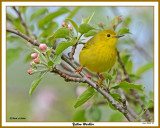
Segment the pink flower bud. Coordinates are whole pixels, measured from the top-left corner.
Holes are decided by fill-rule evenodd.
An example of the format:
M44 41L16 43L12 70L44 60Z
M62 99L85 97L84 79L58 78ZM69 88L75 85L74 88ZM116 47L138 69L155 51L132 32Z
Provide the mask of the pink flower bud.
M28 69L27 72L30 76L32 72L32 69Z
M103 76L100 72L99 76L102 80L103 78Z
M40 62L41 61L37 58L35 58L34 60L34 64L35 63L39 64Z
M40 50L43 51L47 50L47 45L45 44L40 44L39 47Z
M91 77L89 74L85 76L88 77L90 80L91 78ZM90 86L90 84L87 85Z
M113 27L114 28L117 26L114 24Z
M90 75L86 75L86 78L87 76L90 80L91 78L91 76Z
M38 54L37 53L33 53L32 55L31 53L31 58L34 59L38 57Z
M72 29L72 25L70 24L68 24L68 27L71 31Z
M32 67L34 63L34 61L33 61L31 62L30 63L31 68Z
M62 26L64 27L67 26L66 22L62 22Z
M122 17L118 17L118 19L117 17L118 21L122 22L120 21L122 21Z

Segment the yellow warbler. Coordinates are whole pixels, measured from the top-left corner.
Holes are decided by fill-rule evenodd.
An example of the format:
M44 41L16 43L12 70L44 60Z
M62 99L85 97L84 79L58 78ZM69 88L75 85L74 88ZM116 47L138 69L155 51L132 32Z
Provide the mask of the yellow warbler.
M85 67L91 71L91 72L95 72L99 74L100 73L108 71L112 68L116 61L117 52L116 48L116 44L119 38L125 35L118 35L115 31L109 30L104 30L98 33L89 40L84 46L81 52L80 53L79 57L79 61L81 65L81 66L78 70L77 68L77 72L79 72ZM98 85L101 84L102 80L100 80L98 84Z

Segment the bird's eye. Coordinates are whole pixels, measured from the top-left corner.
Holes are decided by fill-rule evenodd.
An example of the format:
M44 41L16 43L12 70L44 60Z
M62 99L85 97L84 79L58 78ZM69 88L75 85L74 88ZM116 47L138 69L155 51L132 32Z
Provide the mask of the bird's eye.
M110 34L107 34L107 37L110 37Z

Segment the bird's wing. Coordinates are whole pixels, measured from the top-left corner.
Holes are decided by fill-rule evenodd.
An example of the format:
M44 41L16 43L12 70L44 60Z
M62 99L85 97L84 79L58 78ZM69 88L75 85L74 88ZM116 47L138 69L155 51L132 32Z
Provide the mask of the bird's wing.
M93 37L86 42L88 43L85 43L83 49L86 49L92 45L95 44L95 38L94 40L95 37L96 36Z

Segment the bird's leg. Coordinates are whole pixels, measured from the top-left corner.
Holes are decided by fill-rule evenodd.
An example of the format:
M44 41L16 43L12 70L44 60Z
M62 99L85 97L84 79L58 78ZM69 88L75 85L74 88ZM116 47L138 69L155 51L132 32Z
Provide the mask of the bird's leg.
M80 66L75 72L80 73L82 71L83 67L84 66Z
M99 78L99 82L98 80L97 84L99 87L102 83L103 79L103 77L101 73L97 73Z

